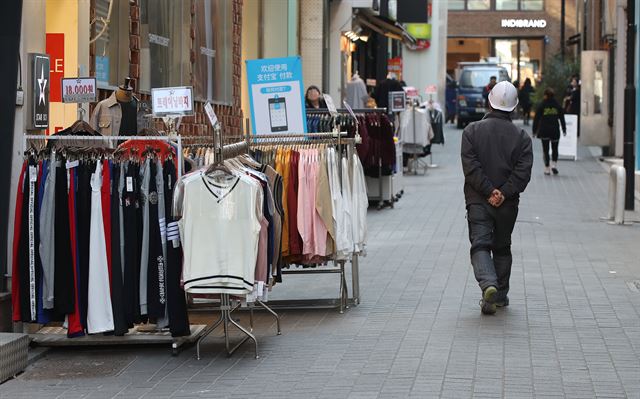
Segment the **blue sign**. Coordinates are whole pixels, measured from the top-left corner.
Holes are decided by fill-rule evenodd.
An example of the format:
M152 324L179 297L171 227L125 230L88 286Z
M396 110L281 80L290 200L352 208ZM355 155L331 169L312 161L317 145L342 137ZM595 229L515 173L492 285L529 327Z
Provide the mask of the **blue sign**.
M248 88L250 103L252 128L253 134L292 133L307 133L307 128L302 73L301 57L280 58L250 60L246 60Z
M109 65L109 57L105 56L96 56L95 59L96 68L95 69L95 74L98 87L99 86L109 86L109 74L110 70Z

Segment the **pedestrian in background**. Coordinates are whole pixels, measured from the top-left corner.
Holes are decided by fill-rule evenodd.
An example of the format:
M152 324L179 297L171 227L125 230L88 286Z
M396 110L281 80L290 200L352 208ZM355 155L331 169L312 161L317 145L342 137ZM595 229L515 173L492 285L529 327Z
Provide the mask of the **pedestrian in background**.
M519 102L522 110L523 115L524 125L530 125L530 115L532 107L532 103L531 96L535 91L532 85L531 79L527 78L525 81L518 94L519 98Z
M489 94L493 88L496 84L497 80L496 76L491 76L490 79L489 83L483 88L483 92L482 94L485 101L485 105L488 109L490 106L488 99Z
M326 104L322 96L320 89L316 85L312 85L308 87L305 96L305 104L306 108L319 109L323 108L327 108Z
M510 275L512 266L511 235L517 218L520 193L524 191L530 179L533 160L531 140L527 133L513 124L510 115L518 104L517 90L510 82L504 81L494 86L488 97L490 111L481 121L469 124L463 132L461 150L462 165L465 178L464 190L471 247L470 254L475 276L482 291L481 310L482 314L494 314L497 307L507 306L509 302L508 296Z
M566 135L566 126L563 109L555 98L554 91L550 88L545 88L543 100L536 110L533 125L533 135L542 141L544 164L544 175L550 175L552 171L555 176L559 173L557 168L558 152L558 148L560 136L560 124L564 135ZM550 147L552 152L550 161L549 151Z

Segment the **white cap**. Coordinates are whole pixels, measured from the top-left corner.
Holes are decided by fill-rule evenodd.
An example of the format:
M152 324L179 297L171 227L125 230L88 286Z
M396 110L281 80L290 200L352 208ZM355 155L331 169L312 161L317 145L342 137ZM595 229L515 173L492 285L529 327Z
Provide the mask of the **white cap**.
M509 112L513 111L518 104L518 99L517 90L513 84L507 81L501 81L495 85L489 94L488 98L490 104L493 109Z

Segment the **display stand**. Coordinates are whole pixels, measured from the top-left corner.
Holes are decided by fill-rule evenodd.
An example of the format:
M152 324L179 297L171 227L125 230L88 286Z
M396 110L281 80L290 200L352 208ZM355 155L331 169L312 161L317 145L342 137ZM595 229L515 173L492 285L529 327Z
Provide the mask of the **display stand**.
M351 259L353 297L349 298L345 267L347 260L338 259L334 260L335 267L327 268L314 268L283 270L282 274L293 275L316 274L340 274L340 292L337 300L316 299L302 300L277 300L268 302L275 308L294 309L321 308L330 308L339 307L341 314L352 304L356 305L360 303L359 290L359 269L358 254L353 254ZM339 156L342 157L345 145L348 157L355 153L355 145L360 143L360 137L357 133L355 138L347 138L347 132L333 132L329 133L302 133L268 134L251 136L247 135L246 139L249 147L267 144L271 145L294 146L307 144L322 143L333 144L337 146ZM337 167L341 168L340 162Z
M123 336L118 336L99 334L88 335L71 339L66 336L66 330L61 327L43 327L29 336L35 344L42 346L73 347L80 346L93 346L140 344L151 345L166 344L171 346L173 355L177 355L180 348L186 344L195 342L205 330L206 325L191 325L190 335L183 337L172 337L168 331L161 331L147 332L135 327ZM135 140L142 141L157 141L174 143L177 147L178 176L182 174L182 144L180 136L175 137L159 136L63 136L23 135L23 148L25 153L29 150L28 141L101 141L106 142Z
M418 153L414 151L411 160L409 161L407 174L411 174L416 175L420 174L418 169L423 169L421 175L426 175L428 166L423 160L418 157ZM416 108L416 104L412 101L409 107L411 111L412 125L412 135L413 137L412 144L416 145Z
M220 293L220 307L219 305L220 316L217 321L204 331L197 341L196 345L197 359L200 360L200 345L205 338L221 325L223 326L223 331L227 355L230 356L243 344L248 340L253 340L255 351L255 358L259 359L258 342L253 332L253 305L250 309L250 329L247 330L232 318L231 314L241 306L240 302L234 305L228 293ZM247 142L240 142L222 146L221 126L217 123L214 127L214 134L213 143L215 155L214 164L218 164L223 163L225 158L247 152L248 146ZM236 327L245 337L234 346L230 348L230 342L229 335L231 326ZM277 335L281 335L280 318L278 314L260 300L256 300L256 303L270 313L275 318L277 327Z

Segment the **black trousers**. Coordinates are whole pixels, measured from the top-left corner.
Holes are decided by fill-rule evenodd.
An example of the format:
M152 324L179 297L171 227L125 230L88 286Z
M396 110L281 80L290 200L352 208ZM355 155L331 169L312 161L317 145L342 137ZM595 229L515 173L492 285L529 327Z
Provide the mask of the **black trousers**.
M558 152L559 140L541 139L543 150L544 163L547 168L550 164L549 148L551 143L551 147L552 153L551 158L554 163L558 161Z
M467 216L471 246L470 254L475 276L482 290L494 285L498 290L497 300L502 300L507 294L509 290L509 282L512 264L511 243L511 236L516 220L518 212L518 202L505 202L500 208L495 208L489 204L471 204L467 206Z

